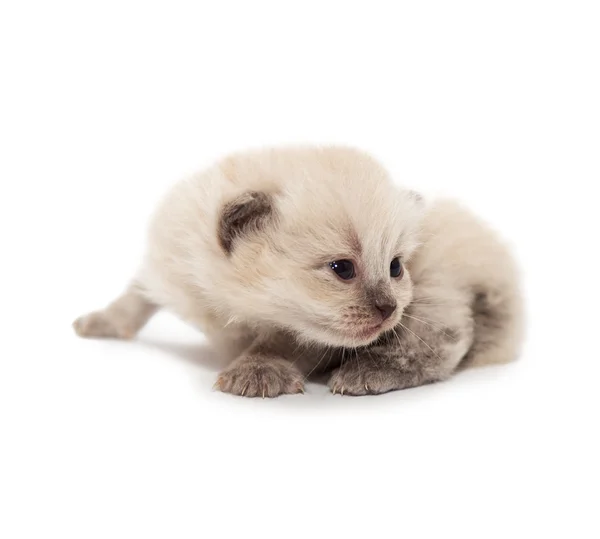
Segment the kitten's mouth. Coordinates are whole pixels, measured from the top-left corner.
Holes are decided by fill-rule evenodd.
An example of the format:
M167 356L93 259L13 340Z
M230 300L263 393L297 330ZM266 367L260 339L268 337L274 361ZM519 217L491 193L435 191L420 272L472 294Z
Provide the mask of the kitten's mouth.
M354 340L360 341L360 345L366 345L373 341L383 333L390 330L397 323L387 320L386 321L360 328L348 335Z
M356 334L359 338L365 338L374 337L379 334L382 330L384 323L379 323L379 324L365 328L360 329Z
M376 340L381 334L393 328L397 323L397 318L391 319L389 319L368 325L354 325L354 327L338 328L327 328L327 336L322 340L329 345L347 347L356 347L365 346ZM321 325L319 329L324 328Z
M382 321L358 328L353 332L352 337L355 339L363 341L363 344L368 344L372 342L382 334L391 330L398 325L404 309L399 309L394 315Z

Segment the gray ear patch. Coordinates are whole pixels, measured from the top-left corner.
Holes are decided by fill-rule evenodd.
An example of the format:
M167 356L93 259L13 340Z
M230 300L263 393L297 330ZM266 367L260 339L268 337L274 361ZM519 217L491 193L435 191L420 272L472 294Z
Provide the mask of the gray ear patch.
M414 190L409 190L408 192L412 199L420 205L424 205L424 197L418 192Z
M231 253L233 249L235 240L240 237L253 232L261 230L268 224L273 214L274 210L271 196L265 193L256 191L247 191L231 201L225 204L221 212L218 228L218 238L222 247L227 254Z

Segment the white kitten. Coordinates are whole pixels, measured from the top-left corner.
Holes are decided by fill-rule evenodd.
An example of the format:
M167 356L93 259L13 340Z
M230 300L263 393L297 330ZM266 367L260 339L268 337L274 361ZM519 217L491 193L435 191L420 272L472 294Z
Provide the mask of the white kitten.
M302 391L305 375L314 370L333 369L329 383L332 390L348 394L378 393L443 380L460 365L504 362L515 358L521 339L521 307L515 267L510 254L491 230L454 202L440 201L427 208L418 195L394 186L385 170L368 155L346 147L276 149L232 155L200 174L177 184L159 207L150 227L147 255L129 289L104 310L81 317L73 325L81 336L131 338L158 308L167 308L202 329L220 351L234 360L216 381L220 390L247 396L274 396Z

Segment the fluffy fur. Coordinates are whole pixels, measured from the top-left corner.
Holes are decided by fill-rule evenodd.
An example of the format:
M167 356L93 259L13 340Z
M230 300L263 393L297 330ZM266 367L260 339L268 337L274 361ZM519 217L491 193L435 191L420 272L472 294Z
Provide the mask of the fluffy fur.
M304 380L312 372L331 370L329 385L333 392L356 395L384 392L442 380L450 376L459 366L507 362L516 357L521 339L521 309L516 270L510 253L489 228L453 201L437 201L427 206L417 194L394 186L385 170L368 155L349 148L290 148L242 153L228 157L206 171L177 184L160 205L150 226L147 255L127 292L103 310L79 318L73 325L81 336L128 338L134 336L158 308L166 308L200 328L232 363L217 379L218 389L244 396L270 396L303 391ZM353 260L357 276L344 282L329 268L330 261ZM402 278L390 277L390 262L399 256L405 269ZM382 316L382 305L396 307L389 317Z

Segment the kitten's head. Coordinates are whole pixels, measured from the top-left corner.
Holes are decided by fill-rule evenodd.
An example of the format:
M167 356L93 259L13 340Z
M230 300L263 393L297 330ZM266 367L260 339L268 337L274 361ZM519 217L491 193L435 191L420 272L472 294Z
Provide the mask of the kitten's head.
M384 170L374 162L363 157L358 166L318 168L286 182L273 191L246 191L226 203L220 214L219 239L232 272L227 278L228 302L234 309L234 319L272 324L292 332L301 340L333 346L355 347L368 344L398 323L405 307L412 300L412 281L405 264L417 245L418 227L422 210L421 198L412 192L400 190L390 182Z

